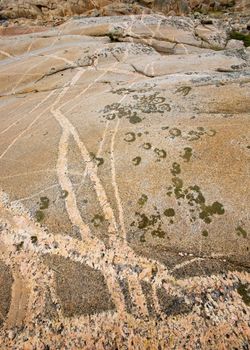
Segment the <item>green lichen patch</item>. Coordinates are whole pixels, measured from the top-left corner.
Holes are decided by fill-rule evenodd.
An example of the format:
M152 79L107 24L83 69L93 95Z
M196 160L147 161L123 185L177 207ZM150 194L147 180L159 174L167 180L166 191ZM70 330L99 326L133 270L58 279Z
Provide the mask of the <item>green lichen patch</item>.
M156 229L158 230L154 230L151 232L152 236L157 236L159 238L164 238L166 234L166 232L161 229Z
M184 150L184 154L180 156L185 160L185 162L189 162L192 156L192 148L190 147L185 147Z
M241 296L244 303L248 306L250 306L250 285L248 283L244 284L240 282L238 286L237 291L240 295Z
M183 201L188 205L191 218L191 222L195 222L198 218L202 220L207 224L211 224L213 216L219 216L224 214L225 212L224 206L220 202L216 201L209 205L206 204L206 200L199 186L195 185L184 188L183 184L183 180L179 177L177 177L181 172L180 164L174 162L171 171L174 176L172 179L172 186L167 187L167 195L170 196L174 195L177 201L177 205L181 205L181 201Z
M40 205L39 203L40 210L43 210L48 208L49 206L49 202L50 202L48 197L44 196L45 197L40 197Z
M91 221L95 227L99 227L104 221L104 216L97 214L92 218L92 219Z
M68 194L69 194L67 190L62 190L60 197L60 198L64 199L67 198Z
M157 161L160 161L161 159L165 159L167 155L166 151L163 149L156 148L155 147L154 152L157 156Z
M38 240L37 236L31 236L31 242L34 244L36 244Z
M148 200L148 196L144 194L142 194L138 201L138 203L140 206L144 206Z
M175 215L175 210L173 208L169 208L164 211L164 215L168 217L174 217Z
M177 137L181 137L183 140L192 141L197 141L203 137L203 136L207 136L212 137L216 135L216 130L212 129L206 129L203 127L198 127L195 129L193 129L185 131L178 129L180 128L174 127L170 129L169 130L169 137L173 139Z
M98 157L94 154L96 153L90 152L91 159L97 166L98 167L104 164L104 159L102 157Z
M202 236L207 237L208 235L208 231L207 230L203 230L202 232Z
M136 157L132 159L132 163L136 166L138 166L141 162L142 158L139 156Z
M165 102L165 97L161 96L159 92L152 93L147 91L142 90L141 93L132 96L133 100L131 103L123 104L118 102L108 105L106 105L102 111L103 113L103 117L107 120L113 120L117 118L127 118L131 124L135 124L139 123L145 118L141 114L161 113L162 114L171 110L171 108L169 104Z
M239 225L236 229L236 232L238 236L242 236L244 238L248 237L247 236L247 232L240 226Z
M148 143L144 143L142 147L146 150L150 150L152 147L152 145L151 144L147 142Z
M187 96L190 92L192 88L189 86L183 86L179 88L174 92L176 93L180 93L184 96Z
M224 208L222 204L216 201L211 205L206 206L205 203L202 203L200 207L202 211L199 214L199 216L204 222L209 223L212 221L210 217L216 214L219 215L223 215L225 212Z
M181 171L180 164L179 164L176 162L175 161L172 165L172 169L170 170L172 174L173 175L175 176L181 173Z
M129 142L134 142L136 140L136 136L134 132L128 132L124 134L126 135L125 136L124 141Z
M141 122L142 121L142 117L141 119L135 111L131 116L128 117L130 118L128 118L131 124L136 124Z
M158 236L156 237L162 238L165 236L165 232L162 229L162 224L160 212L158 211L156 207L154 208L155 212L151 214L136 212L135 213L136 220L131 223L130 226L132 226L136 227L136 230L141 230L144 232L143 234L145 237L145 233L148 232L153 236Z
M171 136L173 138L181 136L182 133L180 129L176 128L171 128L169 131L169 133Z
M45 215L43 211L39 210L38 209L35 213L35 218L37 222L41 222L45 217Z

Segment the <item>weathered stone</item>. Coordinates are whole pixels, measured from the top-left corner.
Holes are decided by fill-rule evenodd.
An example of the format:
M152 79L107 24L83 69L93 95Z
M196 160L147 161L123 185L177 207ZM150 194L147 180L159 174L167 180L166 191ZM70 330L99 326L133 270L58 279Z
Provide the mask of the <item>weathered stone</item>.
M247 349L249 322L249 251L250 247L249 196L249 167L250 53L249 48L232 49L228 43L235 20L228 15L228 22L208 17L167 17L151 14L92 18L75 17L56 27L29 28L25 19L21 26L5 28L0 39L0 251L1 255L0 274L0 349L194 349L218 349L223 338L223 348ZM116 9L104 2L95 14L124 11L123 3ZM51 3L46 11L39 7L46 3L37 3L41 12L50 14L58 9ZM69 14L84 3L69 1ZM240 30L246 29L247 19L242 19ZM152 7L164 5L162 1L152 3ZM174 2L164 2L168 11Z

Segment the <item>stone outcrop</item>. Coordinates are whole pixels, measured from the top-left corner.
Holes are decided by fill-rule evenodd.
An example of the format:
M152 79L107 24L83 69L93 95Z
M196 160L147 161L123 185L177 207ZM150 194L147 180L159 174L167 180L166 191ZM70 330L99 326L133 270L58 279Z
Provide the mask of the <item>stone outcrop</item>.
M150 10L159 11L165 14L180 15L187 14L193 11L198 11L202 13L207 13L210 11L215 11L217 12L226 10L233 11L239 11L245 15L250 13L250 6L247 0L170 0L164 1L160 0L120 1L118 0L114 2L110 0L70 0L66 1L62 0L2 0L0 4L0 16L3 18L42 18L48 20L59 17L65 17L83 14L87 16L100 16L123 15L145 13L149 13Z
M152 13L140 15L91 18L72 18L59 26L33 33L0 37L0 324L0 349L103 349L247 349L250 339L250 255L249 131L250 127L250 52L243 42L230 37L227 23L214 19L210 22L183 17L166 17Z

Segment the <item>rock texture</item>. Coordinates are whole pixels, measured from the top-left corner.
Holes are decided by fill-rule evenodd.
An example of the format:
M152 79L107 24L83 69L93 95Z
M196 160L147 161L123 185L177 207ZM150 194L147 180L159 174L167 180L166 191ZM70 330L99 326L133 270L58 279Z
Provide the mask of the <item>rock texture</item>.
M136 1L128 0L120 1L118 0L114 2L110 0L97 0L93 1L89 0L70 0L66 1L62 0L2 0L0 4L0 16L10 18L17 18L21 17L30 18L45 18L48 20L49 18L62 17L82 14L96 16L103 16L145 13L150 12L150 10L159 11L165 14L187 14L193 11L198 11L203 13L207 13L210 11L239 11L245 15L250 12L250 6L248 0L172 0L142 0Z
M0 60L0 188L0 349L247 349L250 341L250 265L249 176L250 134L250 51L242 43L238 46L228 34L227 25L218 20L204 24L198 19L145 15L72 19L57 27L42 32L1 37Z

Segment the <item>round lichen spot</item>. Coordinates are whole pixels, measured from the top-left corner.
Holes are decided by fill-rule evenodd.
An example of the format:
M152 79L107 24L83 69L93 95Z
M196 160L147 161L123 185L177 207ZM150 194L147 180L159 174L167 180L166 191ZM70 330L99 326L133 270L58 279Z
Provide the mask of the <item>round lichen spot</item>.
M34 244L36 244L38 240L37 237L38 236L31 236L31 242Z
M132 161L135 166L137 166L141 163L141 159L142 160L140 156L133 158Z
M179 164L175 162L172 164L172 169L170 170L173 175L176 176L176 175L181 173L181 171L180 164Z
M36 221L40 222L44 219L45 215L44 214L41 210L37 210L35 213L35 217Z
M175 215L175 210L173 208L169 208L164 211L164 215L168 217L174 217Z
M91 221L95 227L99 227L104 221L104 217L102 215L96 214L92 219Z
M125 135L124 141L125 140L127 142L132 142L136 140L136 136L134 132L127 132Z
M40 209L43 210L48 208L49 204L49 198L45 197L40 197Z
M139 199L138 202L138 204L141 206L145 205L148 199L147 195L143 194L142 195Z
M174 138L177 137L181 136L181 130L177 128L173 128L169 130L170 135Z
M165 150L156 148L155 147L154 151L158 157L158 158L162 159L166 158L167 153L166 152Z
M184 162L189 162L192 156L192 148L188 147L185 147L184 149L184 153L181 157L186 161Z
M63 199L67 198L68 194L69 194L67 190L62 190L60 198L61 197Z
M217 201L212 204L211 213L214 214L223 215L225 212L223 205Z
M208 231L207 230L203 230L202 233L203 236L206 237L208 236Z
M150 150L152 147L153 146L149 143L144 143L142 147L146 150Z
M98 167L104 164L104 159L100 157L95 157L95 161L97 166Z
M138 113L134 113L133 115L129 117L129 119L130 123L135 124L139 123L143 120L136 114Z
M216 135L216 130L211 129L211 130L206 131L206 134L211 137L212 137Z

